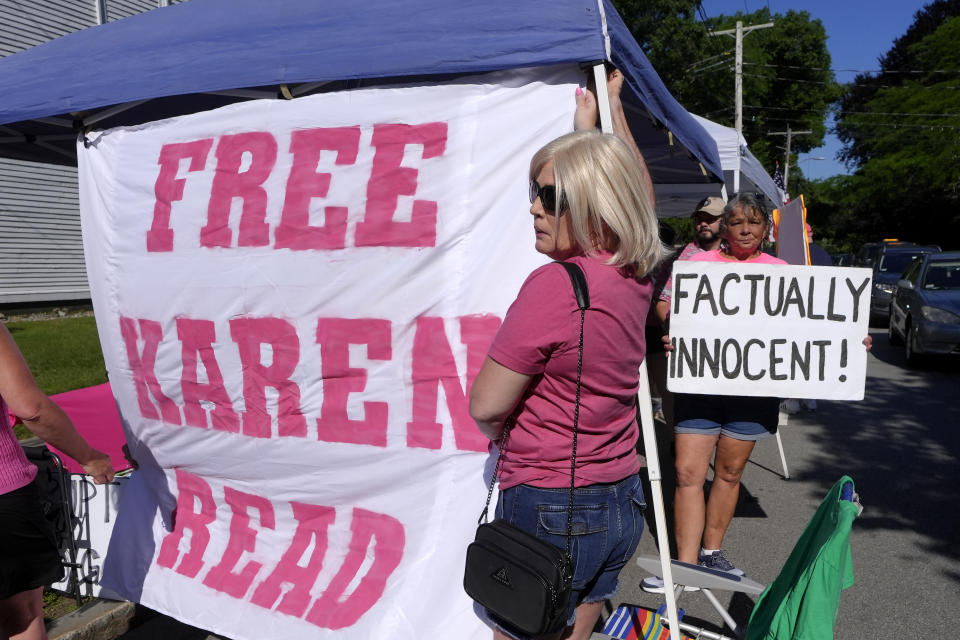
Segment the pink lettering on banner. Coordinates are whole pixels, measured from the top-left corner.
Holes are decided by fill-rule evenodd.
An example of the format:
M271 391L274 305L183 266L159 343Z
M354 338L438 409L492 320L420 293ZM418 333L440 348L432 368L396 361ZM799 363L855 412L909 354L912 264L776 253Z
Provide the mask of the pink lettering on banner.
M244 552L255 552L258 530L250 526L251 518L249 512L251 508L259 512L259 528L275 529L275 520L273 506L267 498L243 492L224 486L224 500L231 508L230 535L221 561L210 570L204 580L203 584L236 598L243 598L263 564L251 560L238 572L233 571Z
M221 136L216 151L217 165L212 184L206 224L200 232L201 245L205 247L231 247L232 232L228 223L233 198L240 198L243 202L239 226L238 246L265 246L269 244L269 228L266 222L267 192L262 186L269 176L277 160L278 145L274 137L268 132L247 132ZM241 173L241 163L246 153L251 159L249 167Z
M385 589L387 580L401 561L405 544L405 533L402 524L392 517L354 507L351 523L351 539L348 553L341 567L324 592L316 601L305 618L318 627L336 630L351 626L380 599ZM344 599L343 594L353 579L357 576L371 544L374 544L373 563L351 595Z
M480 433L469 414L468 392L482 364L489 346L502 321L491 314L460 317L461 342L467 346L467 387L463 388L452 351L445 332L443 319L435 317L418 317L414 340L412 366L413 396L413 420L407 424L407 446L439 449L442 444L442 425L437 421L438 389L442 385L453 428L456 447L461 450L486 451L490 441Z
M181 425L180 410L174 402L162 392L155 370L158 346L162 338L162 328L158 322L144 319L137 320L121 316L119 320L122 337L124 341L138 401L138 406L143 417L156 420L160 419L167 424ZM139 327L139 338L143 340L143 351L138 350L138 325ZM151 394L160 406L160 413L151 400Z
M239 429L239 419L224 387L223 377L215 356L213 344L216 338L214 321L183 318L176 319L178 337L182 344L182 354L183 366L181 379L184 407L184 417L187 425L200 428L207 428L207 413L200 403L205 400L214 403L214 408L211 413L211 420L214 429L237 433ZM208 383L200 383L198 379L198 354L206 372Z
M389 579L403 558L406 536L402 523L390 516L358 508L351 509L350 537L345 556L330 582L315 600L311 594L321 592L317 584L329 546L329 530L336 520L335 507L289 502L296 524L287 547L265 577L257 582L265 564L251 560L237 570L244 553L255 553L258 531L265 529L277 529L276 506L269 499L224 486L223 499L230 508L229 536L226 548L201 582L206 586L239 600L247 600L260 607L305 620L319 627L336 630L353 625L381 599ZM174 530L163 538L156 562L160 566L195 579L204 567L204 556L211 539L210 529L216 527L218 508L212 488L203 478L176 468L177 496L177 515ZM251 526L251 510L258 511L259 526ZM368 558L372 558L364 574L360 574ZM345 593L352 583L357 585L349 595ZM261 558L269 558L267 550L260 553ZM182 543L188 530L188 545Z
M361 132L360 127L325 128L292 131L290 151L293 155L292 167L287 182L285 199L280 222L275 231L275 247L297 250L326 250L345 248L348 208L341 206L328 206L324 208L324 225L312 227L309 223L309 209L312 198L325 198L328 194L332 176L328 173L318 173L317 168L321 152L325 150L336 151L336 165L351 165L356 162Z
M296 617L302 617L311 599L310 589L316 581L321 570L328 543L328 529L335 519L335 508L290 502L298 525L290 545L271 574L255 591L251 601L261 607L271 609L281 594L281 586L292 585L278 605L277 611ZM301 563L302 557L314 539L315 544L305 567Z
M349 366L348 344L366 344L368 359L387 360L392 359L391 324L389 320L320 318L317 325L317 341L320 345L323 383L323 402L320 417L317 421L319 439L325 441L386 446L388 403L367 401L363 404L365 417L361 420L352 420L347 415L347 403L349 394L365 391L368 375L365 369Z
M172 252L174 233L170 225L170 220L173 202L182 200L184 194L186 178L177 178L181 160L190 158L189 172L201 171L205 166L207 157L213 142L211 138L191 142L166 144L161 149L158 161L160 169L154 188L155 194L155 201L152 225L146 236L147 252Z
M157 559L157 564L163 567L173 569L179 557L180 561L176 568L176 572L191 578L196 577L203 565L203 555L210 540L210 534L207 527L216 520L216 507L210 486L200 477L179 469L175 469L178 487L177 508L174 531L164 537ZM190 530L189 550L181 555L179 546L186 530Z
M306 437L307 426L300 404L301 395L299 386L290 379L299 361L300 345L295 327L289 321L279 318L236 318L229 321L231 335L238 347L243 377L243 390L245 406L242 421L243 435L265 438L271 438L271 419L267 411L265 390L268 386L278 390L278 436L283 437ZM271 346L272 363L266 367L261 360L261 347L264 343Z
M181 406L186 426L219 430L259 438L307 437L307 418L302 411L300 386L291 379L300 361L300 339L293 324L281 318L232 318L228 327L240 361L236 376L242 376L244 410L240 416L234 408L239 399L229 397L218 361L215 321L186 318L175 319L181 347L180 379L182 406L163 393L155 371L159 344L164 340L159 321L121 317L120 323L140 412L144 418L181 426ZM412 420L407 423L406 446L433 449L442 447L443 428L437 418L441 385L453 428L454 445L458 450L484 451L487 444L468 415L469 389L482 364L489 345L501 322L495 315L472 315L459 318L461 342L466 346L466 388L444 329L444 318L418 317L411 356ZM320 347L323 400L317 420L318 440L386 447L389 412L389 402L369 399L367 369L349 366L349 344L366 345L368 360L393 360L392 325L387 319L320 318L317 323L316 340ZM351 394L363 393L363 419L350 419L347 411ZM267 405L267 387L277 390L277 431L273 431ZM199 365L202 361L207 381L199 381ZM174 367L167 361L165 371Z
M423 160L441 156L446 148L448 128L446 123L436 122L418 125L400 124L379 124L375 126L371 144L376 148L367 189L367 207L363 221L357 223L355 241L356 246L379 246L432 247L436 245L437 201L413 200L411 221L400 222L393 220L398 204L399 196L415 196L417 189L418 169L401 166L405 148L412 145L421 145Z

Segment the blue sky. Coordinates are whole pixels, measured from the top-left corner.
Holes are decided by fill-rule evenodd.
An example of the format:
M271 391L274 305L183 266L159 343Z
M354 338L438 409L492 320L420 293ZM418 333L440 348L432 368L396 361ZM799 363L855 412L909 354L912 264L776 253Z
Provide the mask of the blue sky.
M877 60L888 51L895 39L903 35L912 22L915 12L930 2L922 0L701 0L704 11L709 17L721 14L730 15L738 11L751 12L767 6L772 13L784 14L789 10L806 11L823 23L828 36L827 43L838 82L852 81L856 72L838 71L843 69L874 70L879 68ZM848 172L835 156L841 145L835 137L828 136L823 147L801 155L799 162L802 169L809 178L821 178ZM745 97L743 102L750 103L749 98ZM813 160L821 157L825 160Z

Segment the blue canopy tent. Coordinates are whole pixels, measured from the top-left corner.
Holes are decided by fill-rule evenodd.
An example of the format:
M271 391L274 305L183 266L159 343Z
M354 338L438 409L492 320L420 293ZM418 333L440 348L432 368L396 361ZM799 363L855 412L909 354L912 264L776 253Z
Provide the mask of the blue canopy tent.
M454 5L440 0L370 1L330 0L321 4L300 0L193 0L77 32L0 60L0 85L8 89L0 107L0 156L60 164L74 164L76 133L83 130L135 124L218 107L239 100L268 97L282 99L314 92L373 85L389 81L431 80L512 68L609 61L623 70L626 80L624 102L632 130L656 183L701 183L721 180L722 170L714 141L671 96L608 0L540 0L518 3L502 0Z

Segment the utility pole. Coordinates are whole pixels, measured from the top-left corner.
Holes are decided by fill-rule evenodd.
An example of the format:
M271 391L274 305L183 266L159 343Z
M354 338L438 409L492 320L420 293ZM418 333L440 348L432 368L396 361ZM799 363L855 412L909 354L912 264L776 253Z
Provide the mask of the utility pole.
M768 135L786 135L785 159L784 172L783 176L784 180L784 187L786 188L788 184L790 160L791 140L793 135L812 134L812 131L808 130L800 131L793 131L788 124L785 132L769 132Z
M742 76L743 54L743 37L754 30L774 27L774 23L772 22L744 27L742 21L737 21L735 29L709 32L711 36L729 35L736 38L735 61L735 128L739 136L742 138Z

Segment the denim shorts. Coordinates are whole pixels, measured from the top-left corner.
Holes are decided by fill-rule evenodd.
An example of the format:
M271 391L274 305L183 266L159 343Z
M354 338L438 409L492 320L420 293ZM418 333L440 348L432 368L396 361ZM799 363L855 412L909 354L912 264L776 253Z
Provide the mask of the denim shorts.
M776 433L779 416L779 398L704 395L694 394L674 394L674 407L675 433L680 434L711 435L724 435L731 438L747 441L756 441Z
M645 504L639 476L635 474L615 483L596 484L575 488L571 543L571 554L574 564L574 572L568 624L573 624L577 604L606 600L617 592L619 572L637 549L643 529ZM527 485L517 485L501 492L497 503L496 516L564 550L567 542L569 488L540 488Z

